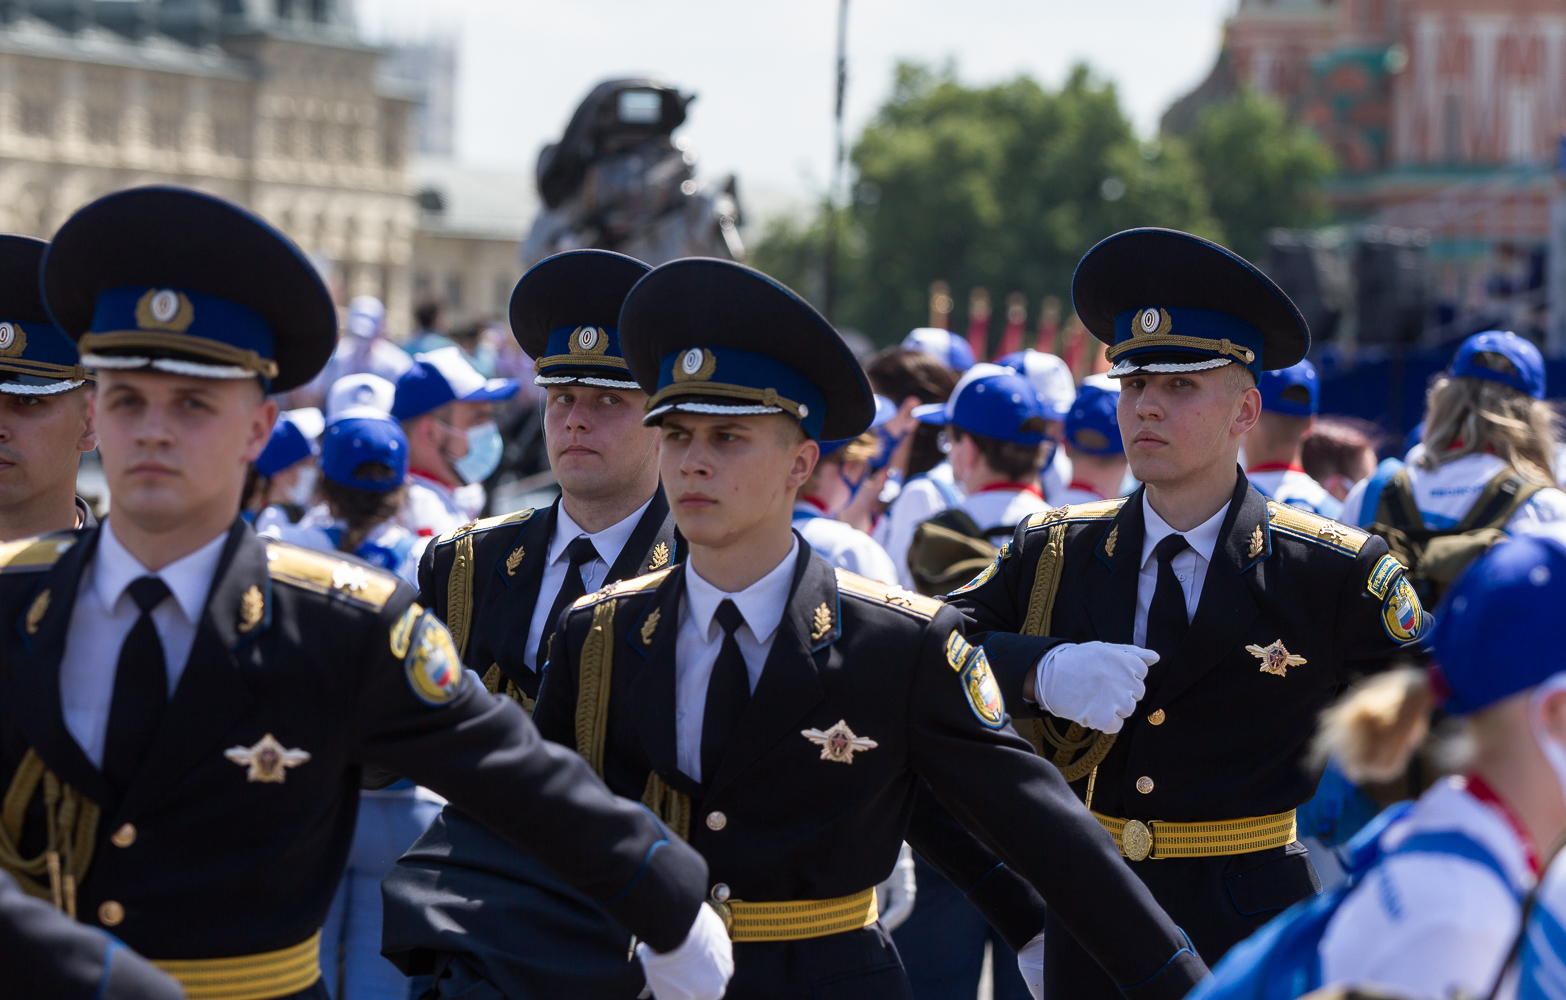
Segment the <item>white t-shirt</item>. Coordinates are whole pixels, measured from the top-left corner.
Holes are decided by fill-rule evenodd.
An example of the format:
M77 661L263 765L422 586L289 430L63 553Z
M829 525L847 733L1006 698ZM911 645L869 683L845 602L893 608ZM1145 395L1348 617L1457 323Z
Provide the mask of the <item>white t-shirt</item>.
M1431 472L1411 461L1406 467L1415 500L1427 528L1437 530L1453 528L1463 519L1490 481L1506 465L1499 457L1483 453L1474 453L1444 464ZM1538 491L1518 509L1505 527L1509 533L1531 524L1566 520L1566 494L1556 488L1546 488ZM1362 526L1369 525L1375 518L1374 502L1368 512L1364 510L1368 480L1357 484L1344 501L1344 517Z
M1052 509L1050 505L1036 492L1021 486L1003 486L998 483L995 487L982 489L965 497L958 506L973 519L980 529L987 533L997 529L1012 529L1031 514ZM998 533L990 538L998 546L1008 539Z
M439 537L469 522L473 517L459 500L457 491L434 479L410 470L407 477L408 491L406 500L397 518L398 522L420 537Z
M1260 492L1273 499L1335 520L1339 519L1344 509L1343 504L1335 498L1323 487L1301 469L1294 467L1279 468L1275 466L1246 471L1247 478Z
M1044 498L1051 507L1064 505L1069 502L1063 498L1073 480L1073 463L1067 454L1064 446L1056 443L1053 448L1053 454L1049 463L1041 470L1040 483Z
M899 583L906 589L915 589L915 584L907 563L908 549L918 525L951 506L948 495L960 502L964 493L955 483L949 462L943 462L909 481L876 527L874 538L884 548L896 571Z
M373 527L353 554L391 572L416 585L419 559L431 539L417 537L394 521L385 521ZM347 527L346 522L332 517L328 506L322 503L308 510L297 524L289 523L281 513L271 514L274 508L269 508L257 518L256 531L260 535L323 552L339 552L337 542Z
M1319 946L1324 985L1350 983L1382 985L1416 997L1444 1000L1459 989L1473 996L1486 996L1516 934L1519 913L1518 898L1534 881L1522 844L1500 811L1471 795L1460 777L1441 781L1424 794L1408 816L1390 826L1382 836L1382 850L1392 850L1415 832L1458 831L1483 845L1509 874L1511 885L1504 885L1490 867L1457 855L1414 853L1387 858L1368 874L1332 916Z
M867 578L892 585L899 584L897 572L890 558L880 544L869 535L846 523L823 515L812 505L806 502L797 502L794 507L793 526L814 550L832 565Z

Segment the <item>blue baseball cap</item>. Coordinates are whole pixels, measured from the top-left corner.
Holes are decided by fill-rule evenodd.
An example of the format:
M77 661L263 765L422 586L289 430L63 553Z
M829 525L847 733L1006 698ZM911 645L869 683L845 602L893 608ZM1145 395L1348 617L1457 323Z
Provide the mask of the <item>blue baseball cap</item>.
M370 406L348 408L330 420L322 437L320 469L326 478L341 485L368 492L383 493L393 490L404 482L409 463L408 444L400 425L384 413ZM392 476L384 478L360 478L355 472L366 463L377 463L391 470Z
M986 363L975 365L962 377L947 402L928 404L914 408L913 415L925 424L952 425L970 433L1021 444L1042 444L1047 438L1042 428L1036 432L1024 430L1023 425L1034 417L1042 421L1048 419L1030 381L1012 369Z
M481 402L508 399L518 391L519 383L514 379L485 379L466 361L458 347L452 346L415 356L414 364L397 381L391 414L397 421L406 421L452 402Z
M905 349L918 351L932 357L949 370L960 374L971 368L976 362L971 348L965 339L945 328L914 328L899 345Z
M1449 373L1453 377L1477 378L1497 382L1542 401L1545 394L1545 367L1539 350L1529 341L1511 332L1493 330L1474 334L1464 341L1453 360ZM1498 355L1510 365L1497 366L1486 354Z
M1504 540L1484 553L1467 568L1447 592L1437 610L1431 645L1449 693L1445 708L1456 714L1469 714L1539 684L1563 669L1556 618L1566 598L1566 531L1552 526Z
M1124 453L1117 417L1119 392L1091 384L1083 384L1071 409L1066 416L1064 429L1066 441L1075 449L1090 455L1101 456L1119 455Z
M275 422L269 441L256 461L256 470L261 475L268 478L315 454L314 444L297 423L285 416L280 416Z
M1308 417L1316 415L1319 409L1319 376L1313 364L1308 360L1302 360L1293 366L1275 371L1263 371L1258 380L1263 410L1296 417ZM1296 387L1303 388L1306 398L1303 402L1297 398L1301 393L1297 391L1285 395L1286 391Z

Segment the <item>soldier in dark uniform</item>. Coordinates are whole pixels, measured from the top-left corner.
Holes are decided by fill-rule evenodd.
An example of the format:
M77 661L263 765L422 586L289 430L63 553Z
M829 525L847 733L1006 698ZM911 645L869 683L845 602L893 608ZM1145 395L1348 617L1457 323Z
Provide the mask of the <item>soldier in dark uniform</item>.
M650 397L646 420L661 426L660 474L691 556L686 563L605 588L573 605L557 637L534 719L549 738L575 746L616 791L640 799L710 860L710 900L724 910L735 945L734 999L908 997L909 985L891 941L878 922L874 887L890 873L905 835L918 851L930 849L910 822L919 812L919 781L1041 893L1062 923L1078 934L1129 996L1181 997L1204 971L1183 937L1119 861L1112 841L1072 797L1059 775L1012 732L983 652L964 641L961 616L932 599L833 569L790 529L793 494L812 472L821 440L851 438L870 423L873 403L863 373L838 335L810 305L757 271L729 262L691 258L656 267L629 294L618 324L630 371Z
M266 443L276 408L262 393L292 389L319 371L334 344L335 314L328 292L304 254L260 220L220 199L178 188L140 188L104 197L66 221L45 258L42 279L51 314L99 371L98 426L115 512L98 530L59 533L0 546L0 778L12 803L0 831L0 867L78 919L108 929L183 983L191 999L323 998L316 938L348 850L362 768L377 765L431 787L525 847L659 951L643 958L656 995L720 997L728 963L720 919L702 903L706 864L633 803L613 797L577 758L544 742L514 702L489 695L464 672L445 626L414 601L413 588L361 561L257 538L237 515L245 468Z
M1312 796L1317 778L1301 762L1318 715L1356 674L1378 670L1430 623L1385 543L1353 528L1269 500L1250 485L1235 463L1241 439L1261 412L1256 373L1297 363L1309 345L1305 323L1284 293L1249 263L1216 245L1181 232L1132 230L1102 241L1081 261L1072 284L1075 306L1086 327L1110 346L1111 376L1123 380L1117 415L1132 472L1145 486L1128 498L1072 506L1031 516L979 577L947 599L971 619L1013 711L1040 716L1023 727L1117 840L1127 861L1210 963L1279 910L1319 890L1317 875L1296 836L1294 809ZM1052 915L1046 950L1046 992L1082 1000L1113 995L1113 985Z
M683 554L657 475L657 431L640 425L645 396L626 370L615 325L624 296L649 268L632 258L599 249L561 253L530 268L512 294L510 314L513 332L535 363L537 384L546 388L545 443L563 495L552 506L481 520L440 538L426 549L419 569L420 601L448 624L466 664L494 691L510 696L531 713L556 620L575 599L604 585L668 566ZM436 995L459 995L481 980L508 998L635 996L643 987L640 967L628 960L630 934L531 855L497 836L455 805L448 806L384 881L383 953L410 975L434 975Z
M39 267L47 242L29 237L0 234L0 543L57 530L93 527L96 523L89 505L74 493L80 454L96 446L91 414L92 374L81 365L75 344L50 319L38 287Z

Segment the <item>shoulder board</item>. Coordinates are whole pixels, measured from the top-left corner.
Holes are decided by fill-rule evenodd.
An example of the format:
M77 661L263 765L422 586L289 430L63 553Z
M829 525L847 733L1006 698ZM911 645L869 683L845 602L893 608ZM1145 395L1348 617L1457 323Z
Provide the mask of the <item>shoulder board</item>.
M892 607L924 620L930 620L944 606L944 602L909 591L897 585L890 585L863 577L840 568L835 571L840 591L881 604Z
M439 537L436 544L443 544L453 541L462 536L486 531L509 524L519 524L528 521L535 513L535 508L529 508L514 513L476 520L470 522Z
M1031 515L1027 522L1027 531L1063 522L1099 520L1109 520L1117 517L1127 498L1115 498L1113 499L1058 507Z
M656 589L674 567L669 567L652 573L608 584L601 589L576 600L572 605L572 609L585 608L612 597L626 597L636 593L647 592Z
M46 571L54 565L60 557L76 543L76 537L69 533L60 533L18 540L0 545L0 574L4 574Z
M1361 530L1274 500L1268 500L1267 507L1272 530L1352 556L1357 555L1369 539L1369 534Z
M396 590L399 579L378 569L322 552L270 540L267 545L268 569L270 578L322 594L335 594L378 611L384 607Z

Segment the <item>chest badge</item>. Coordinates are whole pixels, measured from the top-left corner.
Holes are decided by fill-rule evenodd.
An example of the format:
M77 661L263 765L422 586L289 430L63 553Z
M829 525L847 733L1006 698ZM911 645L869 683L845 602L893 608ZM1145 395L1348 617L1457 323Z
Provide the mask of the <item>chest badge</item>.
M1304 657L1289 653L1280 639L1265 647L1254 645L1247 645L1245 650L1261 660L1260 671L1279 676L1286 676L1287 667L1303 665L1309 661Z
M843 719L827 730L811 729L802 730L801 735L821 747L820 759L848 764L853 764L853 753L867 751L877 747L879 743L870 739L856 736Z
M284 783L287 769L299 766L309 761L312 755L300 749L287 749L268 732L261 740L251 747L236 746L224 751L224 756L235 764L247 768L247 781L252 782Z

